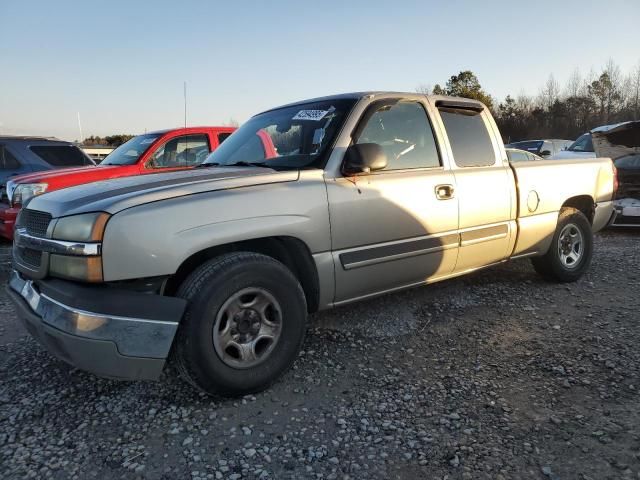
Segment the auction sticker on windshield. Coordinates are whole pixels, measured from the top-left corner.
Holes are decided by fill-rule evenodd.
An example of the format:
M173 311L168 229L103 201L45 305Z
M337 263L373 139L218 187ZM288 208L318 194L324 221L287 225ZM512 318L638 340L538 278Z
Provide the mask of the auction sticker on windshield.
M307 120L318 121L325 117L329 112L328 110L300 110L291 120Z

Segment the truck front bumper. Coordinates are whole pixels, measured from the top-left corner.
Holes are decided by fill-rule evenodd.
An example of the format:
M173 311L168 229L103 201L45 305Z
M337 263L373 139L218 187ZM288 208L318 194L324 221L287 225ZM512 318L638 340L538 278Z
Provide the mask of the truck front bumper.
M18 316L29 332L55 356L76 367L104 377L124 379L156 379L161 374L186 304L182 299L113 288L108 286L87 286L61 280L31 281L14 271L11 276L7 290L16 307Z

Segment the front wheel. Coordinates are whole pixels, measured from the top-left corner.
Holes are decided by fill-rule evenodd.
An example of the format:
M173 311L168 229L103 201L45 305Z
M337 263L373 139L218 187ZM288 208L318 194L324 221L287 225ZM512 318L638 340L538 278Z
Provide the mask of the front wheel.
M549 250L544 256L533 258L532 262L536 271L546 278L562 282L574 282L584 275L590 266L593 250L593 234L590 223L584 214L575 208L563 208L560 212L556 229Z
M189 383L212 395L235 396L256 392L266 388L290 368L302 344L306 329L306 302L301 285L288 268L271 257L248 252L239 252L223 255L204 264L191 274L180 287L178 295L190 302L179 328L175 348L176 363L181 374Z

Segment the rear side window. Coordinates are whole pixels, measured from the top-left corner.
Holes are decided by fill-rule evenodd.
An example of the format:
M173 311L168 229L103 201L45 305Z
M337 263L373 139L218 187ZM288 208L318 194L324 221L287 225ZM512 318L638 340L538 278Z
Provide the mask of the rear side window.
M5 146L0 145L0 170L15 170L20 168L20 164L13 154L5 148Z
M480 113L468 110L441 108L440 112L451 146L456 165L463 167L490 166L495 164L496 157L491 138Z
M58 167L66 167L92 165L94 164L79 148L69 145L42 145L40 146L33 146L29 147L31 151L51 166Z
M219 144L223 143L231 134L232 133L228 132L226 133L222 133L218 134L218 140Z
M368 119L366 124L359 135L356 143L376 143L384 149L388 160L387 170L439 167L440 161L437 147L428 117L424 108L420 103L411 101L401 101L391 105L383 103L379 106L371 106L377 110Z

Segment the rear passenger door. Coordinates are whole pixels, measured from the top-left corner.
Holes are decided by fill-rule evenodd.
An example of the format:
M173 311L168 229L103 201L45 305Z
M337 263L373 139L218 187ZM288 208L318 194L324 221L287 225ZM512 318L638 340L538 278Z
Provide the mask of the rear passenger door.
M389 162L385 169L352 177L340 177L327 182L336 286L335 301L339 303L401 287L422 283L433 277L449 274L455 265L457 250L458 202L455 192L455 180L449 168L444 165L424 101L396 98L374 101L365 111L352 135L352 143L375 143L383 146Z
M490 117L478 104L469 102L467 109L464 102L452 102L440 101L436 103L448 140L448 146L454 162L452 166L459 205L459 219L460 247L455 271L460 272L493 263L505 259L510 253L516 234L515 184L512 172L507 161L502 160L502 151Z

